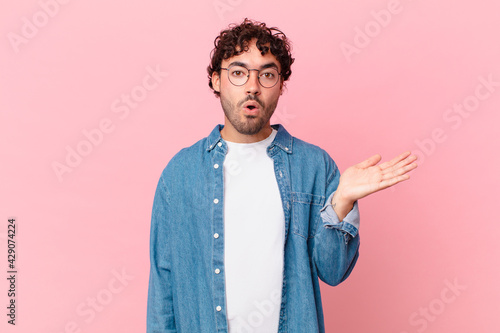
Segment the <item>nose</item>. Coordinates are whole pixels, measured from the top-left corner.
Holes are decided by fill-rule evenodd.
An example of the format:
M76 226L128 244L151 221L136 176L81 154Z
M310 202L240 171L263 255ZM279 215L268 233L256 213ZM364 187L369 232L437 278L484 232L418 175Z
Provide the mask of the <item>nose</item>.
M258 79L258 70L249 70L249 77L245 87L247 94L254 94L256 95L260 94L261 86ZM253 76L252 72L255 72Z

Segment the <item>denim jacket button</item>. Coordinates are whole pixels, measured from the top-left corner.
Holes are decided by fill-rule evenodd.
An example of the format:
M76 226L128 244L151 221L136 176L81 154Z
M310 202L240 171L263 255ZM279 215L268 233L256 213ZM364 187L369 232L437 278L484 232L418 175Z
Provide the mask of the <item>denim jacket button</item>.
M220 147L222 146L222 143L220 142L219 141L217 145Z
M220 273L220 269L216 268L218 269L215 269L215 274L219 274Z
M219 238L219 234L217 233L215 233L214 236L214 238L217 238L215 239Z
M216 204L218 204L219 200L216 198L212 201Z
M221 306L217 306L216 309L217 311L221 311L222 310Z
M216 169L220 167L219 166L216 162L216 164L214 164L214 168Z

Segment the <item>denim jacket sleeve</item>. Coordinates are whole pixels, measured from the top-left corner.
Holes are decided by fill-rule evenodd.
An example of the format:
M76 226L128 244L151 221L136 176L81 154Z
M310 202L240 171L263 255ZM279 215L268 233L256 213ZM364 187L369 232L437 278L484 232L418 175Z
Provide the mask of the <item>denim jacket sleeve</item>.
M150 274L148 294L147 315L147 333L169 333L177 332L175 326L173 304L173 288L170 273L169 246L167 238L168 232L167 226L168 212L168 193L162 176L159 181L155 194L153 205L150 236Z
M360 222L357 200L354 204L352 209L342 221L339 220L331 204L331 201L339 182L340 177L340 173L335 163L328 154L325 153L328 173L328 178L326 186L326 193L328 197L323 208L320 211L320 218L317 224L317 229L313 239L313 260L316 266L319 278L324 282L333 286L338 285L348 277L353 269L359 255L359 245L360 243L358 231Z

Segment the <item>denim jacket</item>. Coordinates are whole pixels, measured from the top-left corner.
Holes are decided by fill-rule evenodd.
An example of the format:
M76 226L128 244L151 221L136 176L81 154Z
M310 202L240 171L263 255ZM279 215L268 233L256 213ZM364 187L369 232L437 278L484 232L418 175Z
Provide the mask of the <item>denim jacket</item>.
M223 125L217 125L210 134L190 147L183 149L174 156L162 172L155 194L152 213L150 247L150 273L147 314L147 333L181 332L190 333L216 333L228 332L226 312L224 267L223 164L228 147L220 134ZM280 192L285 219L285 239L283 281L280 309L279 332L325 332L323 312L318 278L332 286L339 284L349 276L359 256L359 214L357 202L343 221L339 221L331 205L331 199L338 185L340 174L336 164L323 149L291 136L282 125L271 125L278 131L275 138L267 150L267 154L273 159L276 178ZM252 332L260 332L256 326Z

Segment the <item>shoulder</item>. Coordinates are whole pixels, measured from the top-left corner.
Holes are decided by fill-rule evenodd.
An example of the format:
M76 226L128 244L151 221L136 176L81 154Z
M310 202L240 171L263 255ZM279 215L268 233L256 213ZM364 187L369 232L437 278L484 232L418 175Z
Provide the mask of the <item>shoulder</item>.
M321 157L328 156L329 158L329 154L324 149L319 146L305 141L296 137L293 137L293 151L295 152L302 153L306 153L312 156L317 157Z
M189 172L190 170L199 168L200 165L205 157L207 153L207 137L201 139L192 145L188 147L183 148L172 157L164 169L162 173L162 177L166 179L173 177L179 177L182 173Z
M296 137L292 137L293 141L293 147L292 151L291 158L307 163L309 166L322 169L326 174L333 175L337 172L338 168L334 160L326 150L315 144L310 143Z
M308 158L313 159L319 161L319 160L324 161L329 163L334 162L331 156L326 150L315 144L310 143L296 137L292 137L293 139L293 152L299 155L303 155L305 154Z

